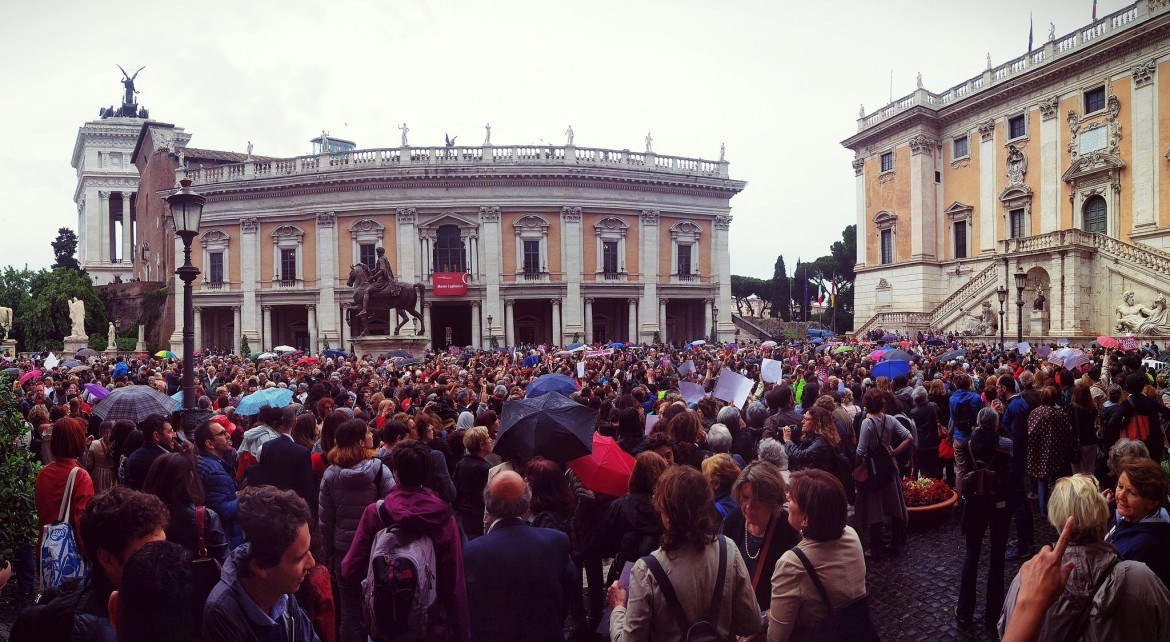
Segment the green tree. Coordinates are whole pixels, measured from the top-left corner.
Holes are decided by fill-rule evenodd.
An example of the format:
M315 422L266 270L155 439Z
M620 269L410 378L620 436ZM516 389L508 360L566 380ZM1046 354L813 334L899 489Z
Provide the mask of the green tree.
M6 376L0 376L0 523L4 524L0 531L0 568L11 562L20 548L34 545L37 537L36 508L34 497L34 482L39 469L27 447L21 444L29 428L20 413L19 402L14 392L11 379Z
M60 227L56 238L52 243L52 247L55 258L52 268L67 268L78 272L82 271L80 265L75 256L78 242L77 236L70 228L64 227Z
M84 301L86 313L85 320L85 330L99 332L107 327L108 319L105 305L95 289L90 278L84 273L65 268L58 268L53 270L41 270L33 275L30 285L30 297L28 303L19 315L17 323L24 331L25 350L38 350L44 348L61 349L62 339L70 334L70 318L68 312L68 301L75 296Z
M737 312L740 316L751 316L748 300L753 294L757 296L765 302L765 310L770 302L772 290L772 284L768 281L754 277L731 275L731 293L736 304Z
M779 317L783 322L791 321L792 312L791 303L791 283L788 277L783 256L779 255L776 261L772 281L772 294L771 317Z

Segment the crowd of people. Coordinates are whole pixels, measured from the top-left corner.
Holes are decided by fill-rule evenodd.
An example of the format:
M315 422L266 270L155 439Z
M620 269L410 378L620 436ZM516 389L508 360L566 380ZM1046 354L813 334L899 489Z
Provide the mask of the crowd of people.
M1069 368L1043 350L1011 350L920 335L890 341L796 340L780 343L629 346L568 352L549 346L497 351L455 350L404 356L286 355L265 360L207 354L197 359L196 411L107 421L92 387L148 386L169 395L180 391L181 361L148 357L95 360L80 368L46 368L39 358L20 358L13 381L29 431L21 445L41 464L34 487L40 526L70 522L85 563L69 580L49 582L36 570L41 548L28 547L10 568L19 591L39 595L14 624L11 640L367 641L398 638L441 640L679 640L688 632L766 641L875 639L865 577L870 558L903 555L909 537L905 479L935 478L955 489L965 552L952 615L962 628L975 625L980 559L988 559L981 626L1004 639L1170 639L1170 478L1165 467L1170 397L1166 377L1138 353L1083 345ZM550 374L571 377L570 399L592 412L595 432L615 442L631 463L624 494L603 493L555 455L497 447L512 405L527 396L530 384ZM270 388L288 389L291 400L241 415L248 396ZM1063 532L1056 549L1035 547L1036 514ZM873 351L901 349L908 364L883 377ZM720 378L748 379L748 394L723 395ZM1006 587L1005 559L1032 559Z

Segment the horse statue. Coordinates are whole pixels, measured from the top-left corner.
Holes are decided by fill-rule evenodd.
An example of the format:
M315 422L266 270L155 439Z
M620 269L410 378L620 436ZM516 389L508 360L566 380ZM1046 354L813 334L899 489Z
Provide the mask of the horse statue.
M370 291L369 304L372 309L395 309L398 319L398 323L392 335L398 336L401 329L413 316L419 329L418 334L425 332L422 316L418 310L422 307L425 296L425 284L415 283L411 286L398 288L399 292L393 295L386 289L377 289ZM346 285L354 288L353 300L348 307L348 316L352 319L362 319L360 336L365 336L368 330L368 325L365 321L370 317L365 306L365 296L370 276L369 270L365 264L352 265Z

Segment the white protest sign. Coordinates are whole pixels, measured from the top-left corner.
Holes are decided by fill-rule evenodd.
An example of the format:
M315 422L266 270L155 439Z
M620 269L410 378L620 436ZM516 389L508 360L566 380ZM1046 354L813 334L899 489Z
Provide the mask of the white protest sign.
M781 381L783 376L783 362L766 358L762 360L761 371L761 380L768 383L776 383Z
M1018 350L1021 355L1027 354L1031 351L1031 347L1029 342L1021 342L1016 345Z
M680 376L685 376L694 373L696 370L695 365L693 360L688 360L678 367L678 372Z
M576 364L577 370L578 378L585 378L585 362L579 362Z
M717 385L711 395L718 399L729 402L740 408L746 400L752 388L753 382L747 378L724 367L719 373Z
M48 369L52 369L57 367L60 362L58 358L54 353L50 353L43 363L44 368Z
M706 395L702 385L685 381L679 383L680 391L685 402L689 404L696 403Z
M647 435L651 434L653 428L659 420L659 416L652 414L645 416L646 421L646 425L645 434Z

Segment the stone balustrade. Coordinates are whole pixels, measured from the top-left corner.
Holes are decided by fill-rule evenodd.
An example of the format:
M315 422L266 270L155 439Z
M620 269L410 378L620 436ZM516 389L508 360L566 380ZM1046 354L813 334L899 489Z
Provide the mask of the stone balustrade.
M384 167L437 166L505 167L511 165L542 165L641 169L690 176L728 178L728 162L608 149L569 146L529 145L499 146L486 145L481 147L458 146L450 147L409 147L355 150L264 161L250 161L188 170L187 175L196 186L216 183Z
M993 85L1008 81L1039 66L1051 63L1095 43L1102 38L1116 31L1131 28L1166 10L1165 6L1154 7L1145 0L1140 1L1123 8L1067 35L1042 44L1040 48L997 66L991 66L980 74L939 93L933 93L921 88L906 96L895 100L872 113L861 116L857 122L857 131L863 131L909 109L916 107L941 108Z

